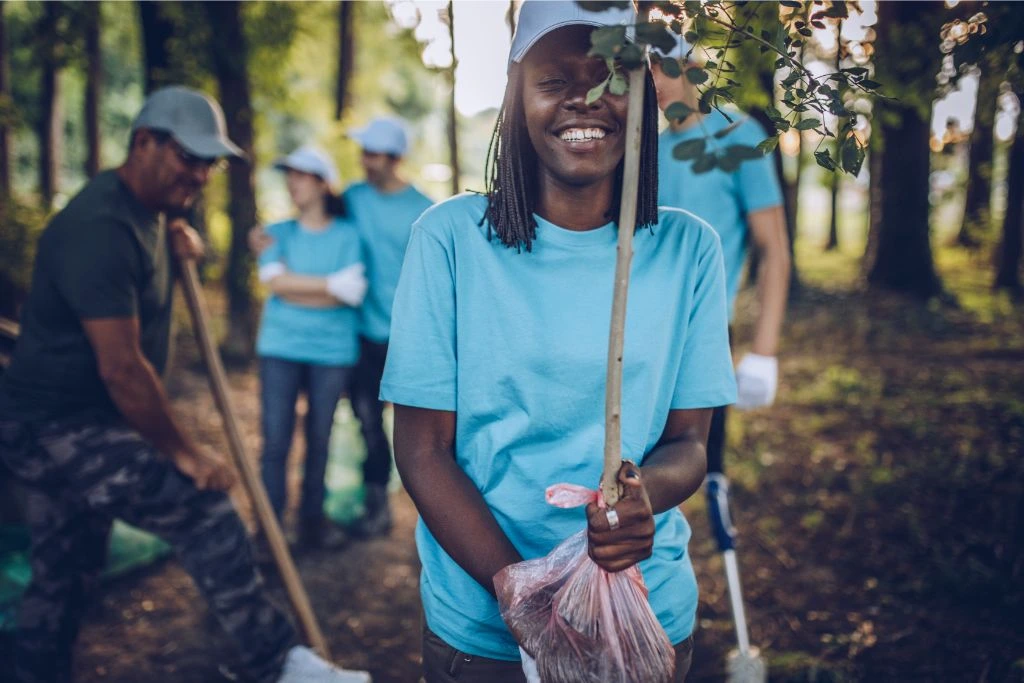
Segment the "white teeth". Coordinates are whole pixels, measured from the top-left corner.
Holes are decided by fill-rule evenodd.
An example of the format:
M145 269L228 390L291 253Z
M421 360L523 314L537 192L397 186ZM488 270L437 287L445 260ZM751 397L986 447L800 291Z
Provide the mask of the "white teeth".
M606 135L605 131L599 128L588 128L584 129L578 128L572 128L564 130L559 137L564 141L570 142L587 141L597 139L603 139Z

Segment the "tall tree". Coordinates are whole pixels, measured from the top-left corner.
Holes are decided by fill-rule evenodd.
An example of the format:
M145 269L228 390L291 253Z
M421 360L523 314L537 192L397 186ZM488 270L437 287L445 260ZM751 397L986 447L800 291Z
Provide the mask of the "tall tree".
M447 24L451 47L451 66L447 73L450 90L450 94L448 110L448 131L449 154L451 170L451 192L454 196L460 192L460 171L458 146L458 121L455 101L456 91L455 77L457 66L454 27L453 0L449 0L447 7Z
M11 169L10 160L12 151L10 143L11 139L11 120L13 116L13 101L11 97L11 91L9 74L7 45L4 14L6 3L0 3L0 197L10 196L11 186Z
M839 199L841 184L840 174L834 171L829 178L830 204L830 217L828 238L825 247L826 251L836 250L839 246L838 228L839 218ZM842 40L842 20L837 20L836 25L836 47L833 68L837 71L841 68L843 51ZM834 146L835 158L841 158L841 146L837 140Z
M230 164L228 181L230 196L228 212L232 227L225 286L227 290L229 327L222 349L228 358L247 360L252 357L255 326L253 292L254 261L246 243L247 233L257 222L253 167L255 161L253 115L248 70L248 44L243 28L240 3L232 0L223 2L209 1L203 3L212 33L218 38L210 42L213 68L219 85L220 99L226 118L229 136L246 154L248 161L234 160Z
M338 61L335 100L335 119L341 120L347 103L347 95L354 64L355 46L354 39L355 33L353 29L354 21L353 11L355 4L341 0L338 4Z
M85 126L87 150L85 169L88 176L92 177L98 173L101 165L100 152L99 109L102 70L100 46L101 16L101 5L98 1L85 3L82 7L84 15L84 37L86 64L85 110Z
M1001 244L997 254L997 274L994 284L996 288L1013 290L1019 293L1022 289L1020 273L1024 251L1024 87L1017 89L1019 108L1016 132L1010 150L1007 178L1007 206L1003 222Z
M60 77L62 45L60 20L65 7L59 2L45 2L43 6L43 12L36 26L36 37L40 50L41 75L40 90L40 116L38 124L39 150L39 191L43 205L48 208L52 205L54 197L58 190L60 162L60 151L62 147L63 129L60 110Z
M876 71L887 92L900 98L878 97L875 102L874 145L871 165L873 190L869 244L872 248L865 261L868 283L873 286L927 297L941 292L941 283L935 271L930 243L929 213L930 129L929 123L935 76L942 61L937 38L945 7L939 2L882 2L877 5Z
M985 64L980 67L973 128L969 145L969 155L964 213L957 239L959 245L971 248L979 246L983 235L988 232L991 214L990 207L994 143L994 125L995 113L998 106L999 86L1003 74L998 72L992 64Z
M164 3L140 0L138 6L143 48L145 92L149 93L156 89L175 82L175 70L172 65L170 42L175 33L175 23L166 15L166 7Z

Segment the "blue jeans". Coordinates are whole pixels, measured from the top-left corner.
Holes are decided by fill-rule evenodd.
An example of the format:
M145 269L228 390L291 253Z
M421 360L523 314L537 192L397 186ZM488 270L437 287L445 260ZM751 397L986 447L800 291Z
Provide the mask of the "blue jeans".
M328 457L328 447L336 406L349 381L352 366L329 366L298 362L265 356L260 359L263 450L261 464L262 478L272 507L280 520L284 510L286 499L286 466L295 425L296 403L300 390L306 392L308 407L305 421L306 453L299 515L301 520L312 520L322 517L325 492L324 479Z

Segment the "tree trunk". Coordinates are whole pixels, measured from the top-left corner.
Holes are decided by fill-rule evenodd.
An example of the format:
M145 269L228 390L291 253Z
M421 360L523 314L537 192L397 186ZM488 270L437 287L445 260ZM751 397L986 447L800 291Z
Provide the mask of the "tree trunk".
M0 3L0 198L9 196L11 191L11 172L10 159L12 151L10 143L11 139L10 127L7 123L12 105L10 80L9 74L4 15L6 3Z
M228 171L230 198L228 210L232 230L225 285L228 299L228 333L223 345L225 356L236 361L247 361L252 358L256 323L252 286L255 263L247 245L247 233L257 220L253 170L255 162L253 120L249 80L247 71L248 49L242 23L240 3L235 1L222 2L203 2L213 34L219 38L211 43L213 64L230 137L246 155L249 161L233 160Z
M138 5L143 47L145 92L149 93L173 82L170 54L168 44L174 33L175 26L162 12L161 3L147 0L139 0Z
M342 0L339 2L338 25L338 48L339 52L336 88L336 94L335 119L341 120L347 101L347 92L353 69L355 48L354 41L354 3Z
M994 137L994 117L998 105L999 85L1000 78L983 64L979 77L973 130L970 140L967 182L963 220L957 239L957 244L974 249L980 245L982 237L989 231Z
M455 76L457 65L455 46L454 27L453 2L449 0L447 10L449 35L451 42L451 55L452 61L450 69L447 73L450 89L448 120L448 132L449 152L451 171L451 192L453 196L460 192L460 169L458 151L458 129L457 112L455 102Z
M59 39L57 33L61 7L58 2L45 2L43 6L43 14L38 23L41 68L40 111L38 134L40 148L39 161L39 190L44 207L48 209L52 207L54 197L58 191L60 160L60 151L62 147L62 131L60 109L60 68L58 51Z
M929 206L930 138L929 122L920 108L897 99L876 98L875 102L874 129L882 144L874 146L872 169L872 202L873 258L867 266L867 280L870 285L927 298L941 292L941 284L935 271L930 244ZM884 2L878 4L877 58L889 65L903 66L912 56L905 53L911 47L899 37L911 25L917 30L931 18L929 14L943 11L941 3ZM939 49L937 41L932 55L924 55L923 69L930 72L933 64L937 72ZM903 83L886 83L890 92L897 92Z
M994 287L1020 292L1022 288L1020 271L1024 249L1024 89L1017 94L1020 104L1016 133L1010 149L1007 179L1007 205L1003 223L1002 238L997 260L998 266Z
M102 69L100 47L100 34L101 28L100 1L88 2L83 7L86 24L85 29L86 75L85 100L85 129L87 145L87 155L85 169L88 176L93 177L99 172L101 164L100 154L99 105Z

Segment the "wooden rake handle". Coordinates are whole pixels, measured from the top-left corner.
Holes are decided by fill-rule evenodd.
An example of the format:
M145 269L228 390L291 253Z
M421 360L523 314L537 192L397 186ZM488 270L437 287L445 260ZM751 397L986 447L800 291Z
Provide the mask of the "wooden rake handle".
M275 564L283 581L289 601L307 642L325 659L330 660L329 650L318 623L261 480L246 455L234 415L224 367L209 330L209 319L195 264L191 261L180 261L182 281L196 337L209 373L210 385L226 431L231 455L255 511L258 522L269 544Z

